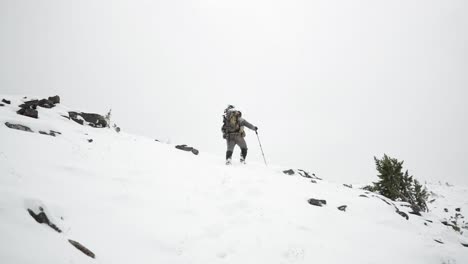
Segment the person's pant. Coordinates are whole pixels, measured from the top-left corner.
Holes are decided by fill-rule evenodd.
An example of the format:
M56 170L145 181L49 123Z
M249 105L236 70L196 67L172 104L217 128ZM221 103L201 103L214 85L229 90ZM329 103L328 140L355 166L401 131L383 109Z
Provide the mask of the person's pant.
M230 159L232 156L233 151L236 145L238 145L241 149L241 156L244 161L247 155L247 145L245 139L240 135L229 135L227 139L226 138L227 146L226 159Z

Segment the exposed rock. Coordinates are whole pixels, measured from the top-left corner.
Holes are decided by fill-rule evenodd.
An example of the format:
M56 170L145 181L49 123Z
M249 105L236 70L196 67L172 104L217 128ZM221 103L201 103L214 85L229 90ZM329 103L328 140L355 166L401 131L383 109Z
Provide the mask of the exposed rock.
M45 108L53 108L55 106L53 102L47 99L41 99L40 101L39 99L38 106Z
M408 220L409 220L409 216L404 212L401 211L397 209L396 212L397 213Z
M434 239L435 242L442 244L444 244L441 240L437 239Z
M349 188L353 188L351 184L350 185L346 184L344 184L342 185Z
M461 243L462 246L467 247L468 247L468 243Z
M433 203L436 199L433 199L429 201L429 203Z
M433 223L433 221L431 220L426 219L425 221L430 222L428 223Z
M302 176L302 177L309 178L313 178L309 173L301 169L298 169L298 174ZM315 174L312 175L315 176Z
M69 243L73 245L76 248L86 255L92 258L95 258L95 254L84 246L78 242L73 240L69 239Z
M60 102L60 97L58 95L49 97L48 96L48 100L52 102L54 104L59 104Z
M343 206L339 206L338 209L338 210L342 211L346 211L347 205L341 205Z
M2 99L2 103L9 104L11 104L11 101L10 100ZM2 106L3 106L3 105L2 104Z
M32 108L21 108L21 109L17 111L17 114L30 117L33 118L38 118L38 111Z
M317 183L317 181L313 179L310 181L313 183Z
M318 199L310 198L308 201L309 204L316 206L323 207L321 206L326 205L326 200L322 200Z
M455 210L456 212L460 212L461 210L461 208L456 208Z
M4 104L0 103L0 107L6 106Z
M288 170L284 170L283 173L289 175L294 175L295 174L294 170L290 169Z
M198 155L199 153L200 152L196 149L192 147L186 146L188 145L182 144L184 145L177 145L174 147L180 150L191 152L195 155Z
M108 126L106 119L102 116L98 114L92 113L76 112L70 111L69 114L70 119L82 125L84 125L84 121L86 121L89 126L97 128L103 128Z
M33 132L29 127L22 125L18 124L14 124L7 122L6 121L5 125L10 128L13 129L15 129L28 132Z
M59 233L63 232L56 226L56 225L51 222L50 221L45 213L46 212L43 212L42 208L40 208L41 212L39 214L35 214L31 209L27 209L27 210L29 213L38 223L47 225Z
M155 140L156 142L160 142L160 140L156 139Z
M32 109L36 109L38 105L39 101L40 100L34 99L36 100L32 100L28 101L22 103L24 104L19 105L19 107L24 109L27 108Z
M54 137L58 134L62 134L59 132L55 132L57 131L50 130L49 132L41 131L38 132L41 134L52 136Z
M93 142L93 139L88 139L88 142L91 143Z
M369 197L363 194L362 194L360 195L359 196L359 197L363 197L367 198Z
M313 173L311 174L304 170L300 169L298 169L299 173L302 177L309 178L313 178L315 179L322 180L322 179L318 177Z
M446 212L448 212L450 211L446 208L444 208L445 213Z
M461 229L457 226L454 224L449 223L446 221L441 221L441 223L447 226L452 227L455 231L460 232Z

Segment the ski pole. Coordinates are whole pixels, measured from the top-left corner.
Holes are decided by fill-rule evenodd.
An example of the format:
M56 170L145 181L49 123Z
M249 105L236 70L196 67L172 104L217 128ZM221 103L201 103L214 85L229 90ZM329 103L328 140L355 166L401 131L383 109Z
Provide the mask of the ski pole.
M267 166L267 164L263 150L262 145L260 141L259 136L257 131L255 131L255 132L257 136L258 141L260 146L263 158L266 166Z

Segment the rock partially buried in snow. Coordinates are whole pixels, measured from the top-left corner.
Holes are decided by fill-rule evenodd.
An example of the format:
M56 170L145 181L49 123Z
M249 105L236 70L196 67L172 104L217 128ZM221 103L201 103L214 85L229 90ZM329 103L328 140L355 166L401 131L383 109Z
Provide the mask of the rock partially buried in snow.
M188 145L182 144L184 145L177 145L174 147L180 150L191 152L195 155L198 155L199 153L200 152L196 149L192 147L186 146Z
M441 241L443 240L438 239L434 239L435 242L442 244L445 244Z
M38 214L36 214L33 210L29 209L26 210L29 212L29 213L36 221L37 222L41 224L45 224L47 225L59 233L63 232L56 226L56 225L51 222L47 216L44 211L42 211L42 208L40 208L41 212Z
M321 207L327 203L326 200L325 200L310 198L308 201L308 203L312 205Z
M78 242L73 240L69 239L69 243L73 245L76 248L86 255L92 258L95 258L95 254L84 246Z
M22 125L18 124L14 124L7 122L6 121L5 125L10 128L13 129L15 129L27 132L33 132L29 127Z
M6 104L11 104L11 101L4 99L2 99L2 102Z
M341 205L343 206L339 206L338 209L338 210L342 211L346 211L347 205Z
M36 109L30 108L21 108L21 109L17 111L17 114L33 118L37 119L38 117L38 111Z
M362 197L367 198L369 197L363 194L359 195L359 197Z
M467 247L468 247L468 243L461 243L462 246Z
M407 219L405 220L409 220L409 218L408 214L407 214L404 212L397 209L396 212L397 213L403 217Z
M49 97L48 96L48 100L52 102L54 104L59 104L60 102L60 97L58 95Z
M283 173L289 175L294 175L295 174L294 170L290 169L288 170L284 170Z
M55 137L57 134L61 134L61 133L56 131L50 130L49 132L41 131L39 131L40 134L47 135Z
M92 127L99 128L103 128L108 126L107 122L105 118L99 114L91 113L78 112L70 111L69 114L69 118L77 123L81 124L82 125L88 125Z

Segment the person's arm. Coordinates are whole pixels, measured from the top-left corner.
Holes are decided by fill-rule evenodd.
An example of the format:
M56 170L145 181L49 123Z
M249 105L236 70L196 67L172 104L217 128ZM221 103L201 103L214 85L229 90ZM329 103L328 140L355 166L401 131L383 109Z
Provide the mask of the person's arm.
M246 120L242 118L240 120L240 124L241 126L245 126L252 130L257 131L258 128L250 123Z

